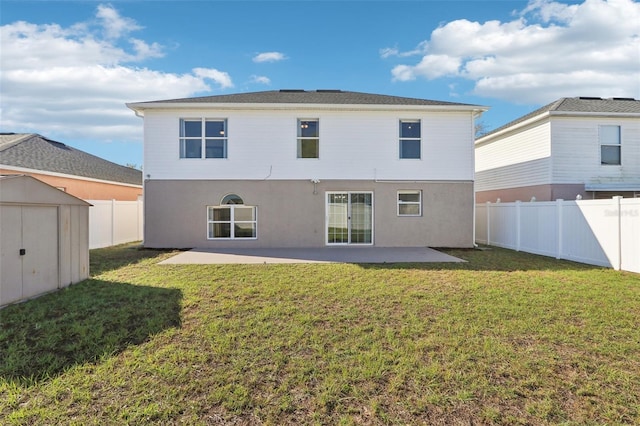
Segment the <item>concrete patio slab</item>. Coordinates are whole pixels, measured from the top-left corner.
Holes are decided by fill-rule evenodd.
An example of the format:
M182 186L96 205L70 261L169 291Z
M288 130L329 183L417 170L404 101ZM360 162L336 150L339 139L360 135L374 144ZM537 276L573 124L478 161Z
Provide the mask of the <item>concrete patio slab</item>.
M265 264L288 263L420 263L443 262L464 262L464 260L457 258L427 247L395 247L391 248L373 247L325 247L321 248L273 248L251 249L194 249L180 253L160 263L161 264Z

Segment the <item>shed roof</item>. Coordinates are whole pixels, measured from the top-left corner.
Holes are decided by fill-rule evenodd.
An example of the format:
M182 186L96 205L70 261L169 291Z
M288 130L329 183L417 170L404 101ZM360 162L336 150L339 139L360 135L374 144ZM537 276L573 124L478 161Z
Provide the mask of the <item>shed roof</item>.
M0 165L10 166L57 173L114 182L136 185L142 185L142 171L119 165L69 146L63 143L54 141L37 134L1 133L0 138Z
M574 97L570 98L564 97L544 106L495 129L482 136L482 138L502 131L508 128L548 112L550 113L557 112L562 113L625 114L640 115L640 101L633 98L611 98L587 97Z
M91 204L72 195L58 189L30 176L17 174L15 175L0 175L0 203L5 204L26 205L66 205L91 206Z
M201 104L207 103L220 104L310 104L339 105L357 105L420 106L465 106L486 109L486 107L480 107L476 105L414 98L346 91L334 89L316 90L288 89L221 95L162 100L127 104L131 107L158 104L178 103Z

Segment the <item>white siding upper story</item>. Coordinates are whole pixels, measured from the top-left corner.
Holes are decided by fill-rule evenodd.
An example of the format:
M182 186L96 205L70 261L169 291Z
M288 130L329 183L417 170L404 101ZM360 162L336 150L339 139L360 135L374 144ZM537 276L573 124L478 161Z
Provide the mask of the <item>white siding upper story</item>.
M320 109L288 110L241 110L220 108L214 109L179 109L147 110L144 114L144 175L146 179L216 179L281 180L304 179L427 180L458 180L471 181L474 177L474 155L473 142L474 120L472 111L369 111ZM181 118L227 119L227 159L179 159L179 123ZM297 119L319 119L319 159L297 159ZM399 120L421 120L421 159L399 159Z
M552 137L553 170L552 183L603 183L640 181L640 120L635 118L559 117L554 119L551 133ZM621 139L621 165L601 165L601 154L599 133L601 126L609 125L620 126Z
M550 124L547 120L531 126L520 132L511 133L502 138L490 139L486 142L477 144L475 151L476 189L478 191L501 189L513 187L549 184L551 179L552 170L550 132Z
M552 116L538 121L528 127L502 135L490 136L476 144L476 191L483 191L549 184L609 184L632 182L640 182L640 120L634 117L600 117L596 115L580 116ZM601 165L601 152L599 132L602 126L609 125L620 126L621 138L621 165Z

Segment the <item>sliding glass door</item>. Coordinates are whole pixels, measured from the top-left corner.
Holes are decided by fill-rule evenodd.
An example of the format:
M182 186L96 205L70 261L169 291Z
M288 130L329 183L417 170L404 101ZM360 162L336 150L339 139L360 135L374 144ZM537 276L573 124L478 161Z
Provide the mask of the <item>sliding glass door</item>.
M327 192L326 204L327 244L373 244L373 192Z

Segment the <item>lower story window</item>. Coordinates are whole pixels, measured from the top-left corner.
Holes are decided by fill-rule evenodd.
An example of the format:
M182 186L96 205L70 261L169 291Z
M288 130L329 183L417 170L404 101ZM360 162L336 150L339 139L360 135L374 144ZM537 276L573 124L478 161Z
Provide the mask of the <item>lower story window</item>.
M421 216L421 191L417 190L402 190L398 192L398 207L397 212L398 216Z
M226 205L222 206L208 206L208 239L253 239L257 238L257 211L256 207L241 205Z

